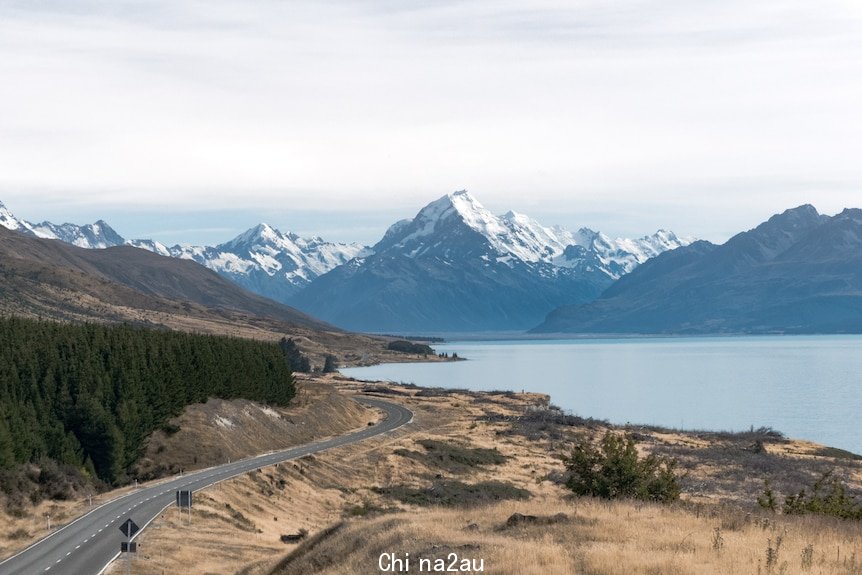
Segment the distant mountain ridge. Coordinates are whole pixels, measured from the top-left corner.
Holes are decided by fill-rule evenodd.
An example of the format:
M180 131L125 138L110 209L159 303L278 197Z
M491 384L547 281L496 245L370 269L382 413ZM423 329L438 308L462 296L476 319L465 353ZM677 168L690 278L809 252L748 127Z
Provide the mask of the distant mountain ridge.
M562 307L550 313L544 322L532 331L540 333L862 333L862 209L847 209L832 217L820 214L812 205L804 205L776 215L753 229L736 235L720 246L705 242L697 242L654 258L618 281L593 302Z
M427 204L412 220L397 221L368 253L315 279L309 286L288 301L293 306L347 328L362 331L407 331L412 330L465 331L526 329L541 320L547 312L563 302L575 303L593 300L615 280L655 254L690 243L665 230L638 240L614 240L585 228L574 234L562 228L547 228L526 216L512 212L496 217L466 191L458 191Z
M92 249L105 248L124 244L125 240L102 219L94 223L81 226L68 223L57 225L47 222L34 224L18 218L0 201L0 226L33 237L58 240L80 247Z
M319 237L305 238L261 224L218 246L168 246L153 240L126 240L103 221L83 226L45 222L36 225L17 218L0 203L0 225L34 237L54 239L89 249L128 245L169 257L192 260L252 291L351 329L377 332L423 330L453 331L526 329L539 322L547 312L563 304L591 301L614 281L657 254L689 244L689 240L664 230L638 239L612 238L584 227L573 233L559 226L545 227L527 216L511 211L496 217L465 190L445 195L424 207L413 219L395 222L375 246L327 242Z
M357 243L338 243L328 242L319 237L303 238L293 233L284 233L263 222L229 241L215 246L178 246L168 247L150 240L131 240L127 244L163 255L196 261L254 292L284 303L317 277L357 256L366 254L369 249Z
M59 240L82 248L97 249L126 245L148 250L160 255L196 261L256 293L283 302L318 276L368 250L363 245L328 242L318 237L303 238L293 233L283 233L264 223L250 229L232 240L216 246L167 246L159 242L147 239L126 240L103 220L82 226L69 223L58 225L47 222L36 224L19 219L0 202L0 226L34 237Z

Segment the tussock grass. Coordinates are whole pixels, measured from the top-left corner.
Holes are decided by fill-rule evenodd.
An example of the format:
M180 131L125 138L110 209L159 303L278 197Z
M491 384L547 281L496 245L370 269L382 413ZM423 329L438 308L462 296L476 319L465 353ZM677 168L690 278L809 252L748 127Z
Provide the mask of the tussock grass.
M862 526L820 517L765 517L718 509L703 513L677 506L574 498L525 502L506 502L469 510L436 510L351 522L330 536L316 541L313 548L300 550L274 570L271 575L375 573L381 552L410 553L411 557L444 557L452 551L466 558L485 558L485 572L502 575L666 575L703 575L805 573L848 575L859 573L862 568ZM541 522L506 528L507 519L517 513L551 515L563 510L569 518L549 525Z
M428 506L468 507L494 501L513 499L528 499L531 495L529 491L504 482L494 481L486 481L475 484L469 484L454 480L436 480L431 486L415 488L402 485L382 488L375 488L373 492L392 498L409 505Z

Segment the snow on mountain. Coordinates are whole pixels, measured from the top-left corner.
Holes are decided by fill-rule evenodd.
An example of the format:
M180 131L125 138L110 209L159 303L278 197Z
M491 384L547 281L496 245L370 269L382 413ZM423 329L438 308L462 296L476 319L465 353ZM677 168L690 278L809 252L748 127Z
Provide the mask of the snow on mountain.
M24 221L20 220L0 201L0 225L12 231L18 231L30 235L35 235L33 231L28 226Z
M366 252L367 248L357 243L346 244L328 242L319 237L304 238L294 233L284 233L264 223L249 230L230 241L215 247L213 251L223 257L233 254L239 259L226 258L225 264L236 269L240 266L247 266L246 270L257 269L272 277L280 274L290 282L296 284L303 284L343 263ZM217 257L213 261L213 269L218 268Z
M364 252L368 249L357 243L348 244L328 242L319 237L303 238L294 233L283 233L264 223L251 229L230 241L215 248L221 251L237 254L253 262L269 275L274 275L283 270L286 277L307 280L322 274Z
M631 272L634 268L660 253L688 245L694 241L690 238L681 238L672 232L664 230L659 230L654 234L635 239L623 238L613 239L603 233L594 231L587 228L581 228L576 234L572 234L573 244L584 248L597 256L605 272L615 279ZM564 267L568 267L578 262L578 257L571 250L565 251L561 254L554 256L553 262L557 265Z
M293 233L284 233L263 222L229 241L216 246L167 246L151 240L132 240L128 244L161 254L195 261L231 279L250 290L283 302L315 278L348 261L367 252L368 248L356 243L347 244L328 242L318 237L303 238Z
M193 260L235 281L250 290L282 301L320 275L358 255L366 254L369 249L358 244L331 243L318 237L304 238L292 233L283 233L266 224L261 224L248 230L230 241L217 246L169 246L150 239L125 240L103 220L82 226L68 223L57 225L50 222L35 224L19 219L0 202L0 225L32 236L61 241L89 249L101 249L125 244L150 251L163 256Z
M126 240L126 244L140 249L144 249L166 257L172 257L173 255L170 248L169 248L160 242L152 240Z
M37 224L28 224L33 232L39 237L49 239L55 239L81 247L89 249L101 249L125 244L125 240L102 219L94 223L81 226L75 224L67 223L56 225L49 222L44 222Z
M565 236L561 237L553 230L542 226L527 216L511 212L499 217L495 216L464 189L447 195L429 204L419 212L413 222L413 231L401 239L400 243L405 245L436 233L451 219L455 218L485 238L496 252L497 257L508 259L514 257L525 262L549 261L550 255L563 252ZM399 223L402 229L406 229L406 225Z
M398 242L405 232L411 225L413 220L409 219L402 219L393 224L388 228L383 237L374 248L376 250L386 247Z
M688 245L692 240L677 237L673 232L661 230L652 235L635 239L621 238L613 239L602 233L584 227L574 233L560 226L546 227L528 216L511 211L496 217L468 192L463 190L449 194L429 204L419 212L414 220L402 220L391 227L375 249L397 244L403 246L414 245L411 255L416 258L434 247L435 243L422 241L446 229L454 218L482 236L492 248L497 261L513 265L516 260L528 263L546 262L561 268L571 268L583 264L586 259L597 258L597 264L601 270L613 279L617 279L648 259L665 251ZM579 245L583 250L573 249Z
M58 225L47 222L35 224L17 218L0 201L0 224L8 229L45 239L51 239L60 240L80 247L92 249L103 248L124 244L125 240L105 222L100 220L95 223L82 226L69 223Z

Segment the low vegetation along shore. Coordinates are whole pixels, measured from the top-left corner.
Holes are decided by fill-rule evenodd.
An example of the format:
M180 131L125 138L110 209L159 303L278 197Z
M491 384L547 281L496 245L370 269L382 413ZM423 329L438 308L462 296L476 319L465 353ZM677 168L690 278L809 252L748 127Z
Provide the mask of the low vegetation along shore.
M331 374L296 378L297 397L288 408L267 408L244 400L212 401L191 407L170 422L178 428L172 435L160 430L151 440L141 464L150 470L201 467L225 459L365 427L380 415L349 400L351 394L370 394L402 403L415 412L414 422L386 436L250 473L200 493L190 522L169 509L140 537L140 551L133 565L134 573L228 573L279 575L402 572L434 572L435 566L504 574L680 574L859 573L862 569L862 522L852 516L862 488L862 462L853 454L786 437L768 428L739 433L686 432L650 427L623 427L568 415L550 405L548 396L503 392L480 393L358 381ZM43 502L26 517L9 517L0 533L3 556L45 534L44 512L66 522L86 507L86 499L66 502ZM575 494L586 485L620 490L621 499ZM204 441L207 447L193 452L182 447Z

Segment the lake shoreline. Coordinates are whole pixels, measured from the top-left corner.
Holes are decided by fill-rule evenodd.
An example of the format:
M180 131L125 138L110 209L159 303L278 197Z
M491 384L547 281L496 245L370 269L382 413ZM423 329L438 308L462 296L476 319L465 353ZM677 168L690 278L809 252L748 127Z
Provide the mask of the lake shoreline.
M862 369L862 359L854 352L862 340L859 336L793 336L776 336L656 338L615 340L511 340L447 342L434 347L437 352L455 352L469 361L431 366L415 363L383 364L361 369L342 368L343 374L363 379L413 383L421 386L462 388L477 391L499 389L548 393L558 405L575 414L603 418L620 425L633 422L681 430L724 429L740 431L767 427L853 452L862 454L862 430L855 428L855 415L862 407L862 392L855 384L853 374Z

